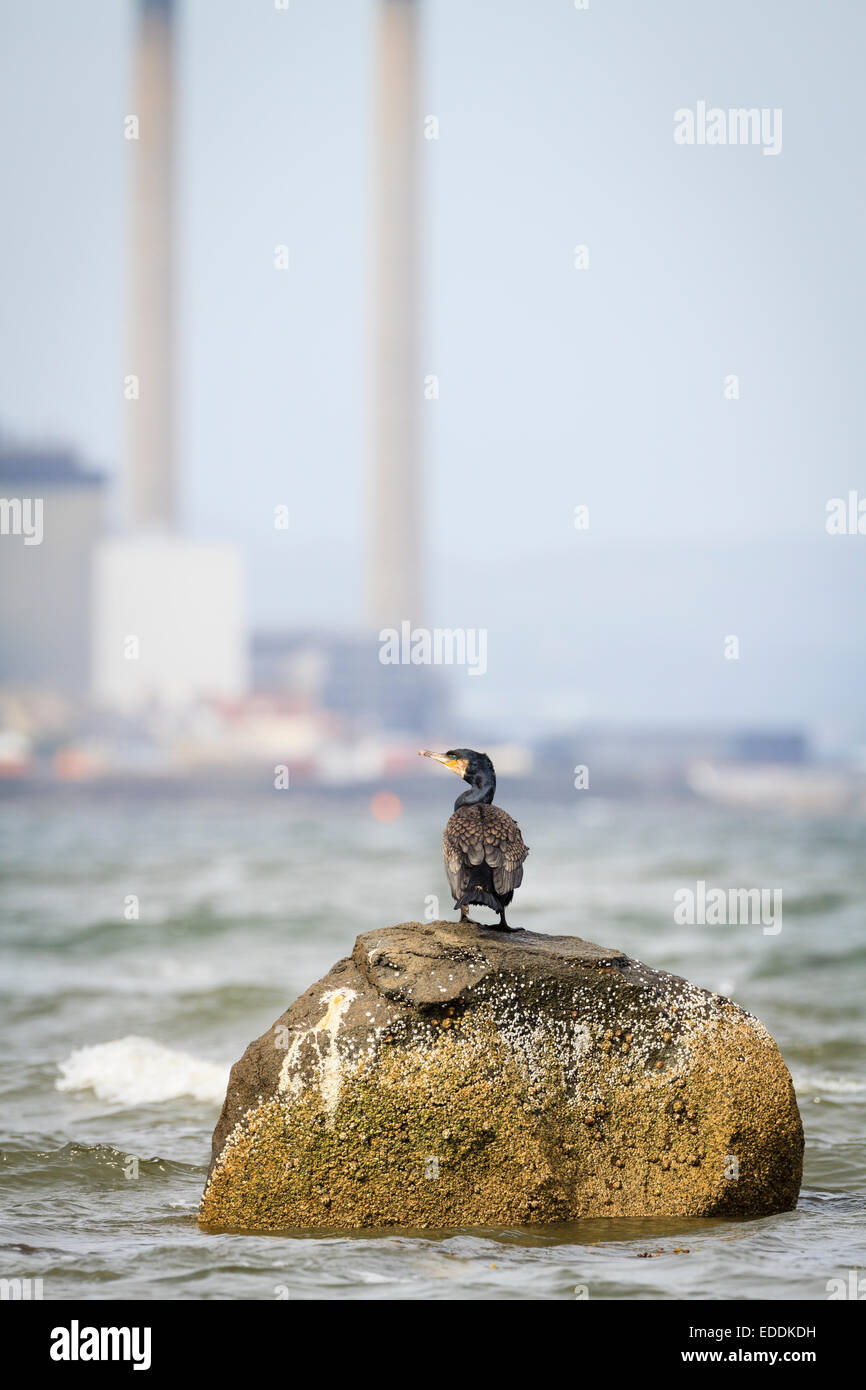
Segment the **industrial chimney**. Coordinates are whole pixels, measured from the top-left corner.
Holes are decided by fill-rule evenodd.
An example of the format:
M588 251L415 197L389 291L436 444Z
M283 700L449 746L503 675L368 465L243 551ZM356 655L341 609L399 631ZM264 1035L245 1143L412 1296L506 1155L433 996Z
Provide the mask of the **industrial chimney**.
M180 534L177 500L179 469L174 434L174 111L173 0L139 0L139 22L134 59L135 81L133 113L138 120L137 140L130 140L129 155L134 164L131 192L131 360L124 371L138 378L139 394L126 402L129 425L124 529L98 546L93 570L93 694L100 706L129 713L156 705L183 710L202 701L238 699L246 689L246 643L241 559L234 545L191 540Z
M131 336L129 373L138 378L138 398L128 402L127 522L134 528L171 528L176 524L177 490L174 432L174 326L173 319L174 242L173 211L175 179L173 0L140 0L139 26L134 59L134 113L138 120L138 139L131 144L134 163L131 216L130 315Z
M421 380L419 356L420 312L419 157L423 135L417 107L418 7L414 0L380 0L378 7L376 109L372 143L374 199L371 246L370 405L367 546L367 621L371 628L399 627L402 620L423 623L420 425Z

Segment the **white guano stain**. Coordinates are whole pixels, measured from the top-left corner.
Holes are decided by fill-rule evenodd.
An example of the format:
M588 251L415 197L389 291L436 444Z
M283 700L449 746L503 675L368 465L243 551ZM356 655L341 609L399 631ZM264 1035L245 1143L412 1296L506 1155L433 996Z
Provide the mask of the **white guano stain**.
M313 1027L302 1031L294 1038L288 1050L280 1072L279 1089L281 1093L299 1096L304 1088L303 1077L295 1072L301 1049L308 1038L312 1040L316 1054L317 1085L328 1113L332 1113L337 1107L342 1082L343 1064L337 1041L337 1036L345 1013L356 996L356 992L347 988L325 992L320 1002L326 1008L323 1016Z

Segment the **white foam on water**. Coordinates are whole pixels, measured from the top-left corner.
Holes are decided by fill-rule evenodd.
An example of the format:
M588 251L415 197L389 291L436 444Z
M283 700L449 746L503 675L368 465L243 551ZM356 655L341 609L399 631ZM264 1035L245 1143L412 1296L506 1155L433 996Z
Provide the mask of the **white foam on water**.
M808 1094L823 1093L836 1096L849 1096L866 1094L866 1080L854 1077L831 1076L821 1073L799 1074L795 1073L793 1077L795 1092L799 1094Z
M222 1103L227 1087L229 1068L169 1049L149 1038L130 1035L105 1043L76 1049L59 1066L60 1075L55 1088L61 1091L92 1090L100 1100L128 1106L169 1101L184 1097L218 1105Z

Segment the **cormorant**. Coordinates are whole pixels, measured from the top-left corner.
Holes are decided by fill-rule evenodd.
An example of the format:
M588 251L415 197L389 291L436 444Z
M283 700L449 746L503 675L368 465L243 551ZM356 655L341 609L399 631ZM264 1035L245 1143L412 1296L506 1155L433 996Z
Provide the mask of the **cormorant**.
M513 931L505 919L505 911L523 877L523 862L528 853L517 824L505 811L492 805L496 787L494 767L488 755L469 749L456 749L442 754L420 749L419 755L434 759L462 777L471 787L457 799L443 836L443 849L447 876L461 921L467 921L467 910L470 905L486 906L499 913L500 919L497 929Z

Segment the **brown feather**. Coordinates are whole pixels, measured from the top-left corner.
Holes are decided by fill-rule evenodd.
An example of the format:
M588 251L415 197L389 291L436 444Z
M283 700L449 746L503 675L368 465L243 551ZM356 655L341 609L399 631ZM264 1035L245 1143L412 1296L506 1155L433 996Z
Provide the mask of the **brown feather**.
M479 804L457 808L449 819L443 835L443 849L447 876L455 902L469 885L471 868L485 863L492 871L493 884L496 894L509 899L523 879L523 863L529 851L523 841L518 825L509 814L496 805Z

